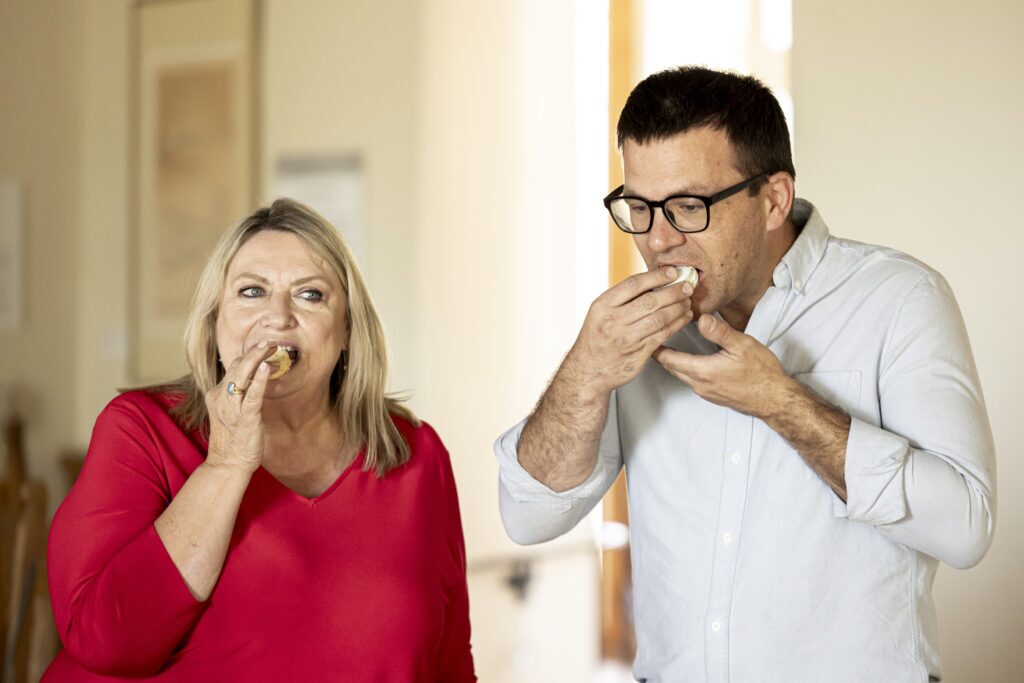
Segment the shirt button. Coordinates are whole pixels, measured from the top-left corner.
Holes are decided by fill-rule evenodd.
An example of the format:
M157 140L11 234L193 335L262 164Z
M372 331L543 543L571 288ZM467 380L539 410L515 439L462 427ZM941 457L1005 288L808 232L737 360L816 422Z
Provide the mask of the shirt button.
M797 290L801 290L803 286L802 280L796 280L794 284L794 285Z
M739 459L740 459L740 455L738 451L734 451L730 456L730 460L734 463L738 463Z
M711 625L711 629L716 633L720 631L721 627L721 626L720 622L716 620Z
M731 534L726 532L723 536L723 542L727 544L731 542L732 538Z

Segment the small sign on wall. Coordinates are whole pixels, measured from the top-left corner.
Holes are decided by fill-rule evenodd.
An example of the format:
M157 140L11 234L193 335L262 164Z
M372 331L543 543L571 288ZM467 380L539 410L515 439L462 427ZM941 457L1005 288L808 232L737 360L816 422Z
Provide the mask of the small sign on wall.
M22 233L22 189L19 181L0 179L0 331L13 331L18 329L21 323Z
M366 274L368 266L368 257L363 226L364 183L361 158L355 154L319 155L287 155L278 160L273 185L274 197L287 197L302 202L323 216L339 231L353 253L361 271Z

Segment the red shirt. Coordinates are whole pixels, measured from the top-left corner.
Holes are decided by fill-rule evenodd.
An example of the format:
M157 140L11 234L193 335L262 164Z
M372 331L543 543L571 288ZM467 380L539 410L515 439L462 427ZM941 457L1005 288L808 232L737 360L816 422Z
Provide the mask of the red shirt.
M45 682L133 680L172 681L361 681L405 683L412 681L476 681L471 653L464 546L455 485L447 452L431 426L414 427L398 417L393 420L412 449L410 461L381 478L362 470L362 454L318 497L309 500L287 488L261 467L255 472L243 498L221 575L211 597L201 604L193 598L152 525L206 455L206 442L198 433L187 434L166 414L172 398L132 391L116 397L98 417L82 474L54 517L48 547L50 587L56 621L64 648L43 676Z

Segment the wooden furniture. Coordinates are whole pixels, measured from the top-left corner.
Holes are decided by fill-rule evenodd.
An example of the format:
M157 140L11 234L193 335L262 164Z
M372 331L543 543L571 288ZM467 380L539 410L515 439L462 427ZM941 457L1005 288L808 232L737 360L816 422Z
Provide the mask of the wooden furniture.
M612 0L610 5L609 46L609 188L622 184L622 168L616 142L616 123L629 93L636 83L639 67L637 33L640 15L638 0ZM632 664L636 651L635 632L632 617L632 592L630 551L628 546L603 550L601 584L601 658ZM609 218L609 285L613 285L641 270L632 240L618 229ZM603 518L608 521L629 525L625 479L623 470L603 500Z
M47 529L47 498L45 484L28 478L23 443L23 423L17 416L5 419L4 430L6 457L4 475L0 482L0 604L0 679L4 683L19 683L38 680L56 652L57 638L50 606L45 565Z

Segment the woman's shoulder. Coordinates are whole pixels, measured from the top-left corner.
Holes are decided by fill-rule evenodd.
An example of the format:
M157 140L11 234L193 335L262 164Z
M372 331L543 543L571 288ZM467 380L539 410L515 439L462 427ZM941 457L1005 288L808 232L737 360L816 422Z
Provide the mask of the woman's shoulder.
M428 422L408 415L404 415L393 412L389 415L399 432L413 450L421 448L444 450L444 445L436 431Z
M165 432L169 430L180 430L178 423L171 414L171 410L185 399L183 394L157 391L149 389L137 389L123 392L112 398L97 418L97 427L102 425L141 429L146 431Z
M417 464L423 466L429 463L439 466L441 471L450 471L451 466L449 453L442 440L431 424L424 420L391 412L391 418L402 437L410 447L410 464Z
M184 395L179 393L158 391L149 389L137 389L121 392L106 405L105 412L113 412L147 416L168 415L169 411L184 400Z

